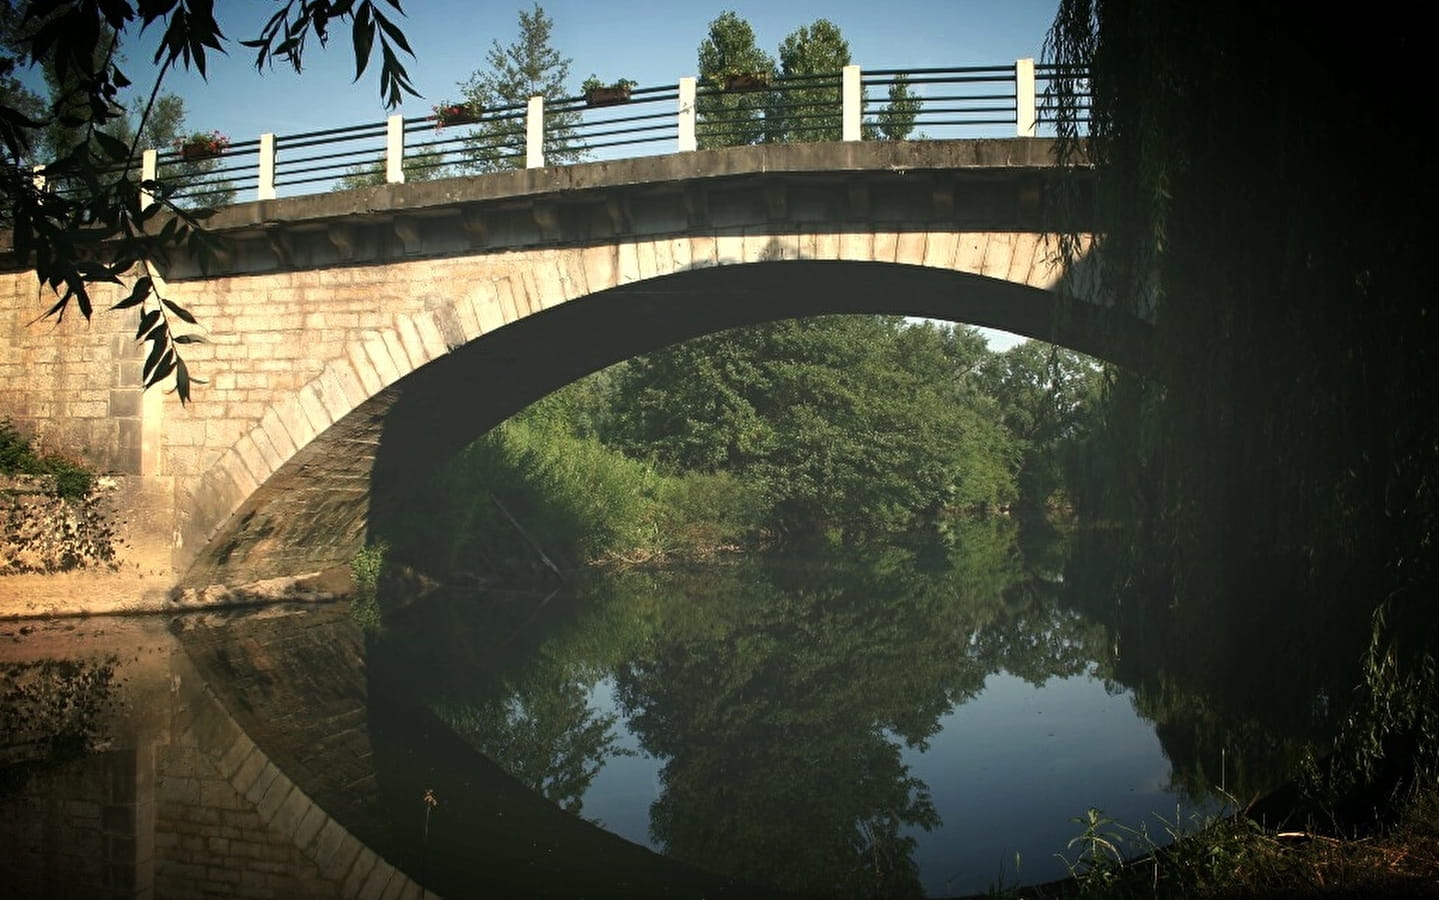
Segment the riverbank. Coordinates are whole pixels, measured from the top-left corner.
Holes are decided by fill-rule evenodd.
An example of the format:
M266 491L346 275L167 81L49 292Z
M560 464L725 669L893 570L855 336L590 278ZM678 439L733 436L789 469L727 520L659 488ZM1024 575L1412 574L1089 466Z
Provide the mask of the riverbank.
M328 602L349 597L353 592L353 581L347 566L290 578L271 579L237 586L214 585L201 589L178 589L169 578L135 573L85 570L51 573L30 573L0 577L0 621L33 618L65 618L110 615L137 615L160 614L286 602Z
M996 886L981 896L1028 900L1071 900L1075 898L1184 898L1287 897L1402 898L1439 897L1439 787L1431 787L1403 805L1394 824L1338 833L1317 825L1305 829L1291 826L1268 827L1245 814L1219 819L1167 846L1157 847L1145 831L1105 820L1076 826L1071 866L1075 876L1061 881L1029 887ZM1115 850L1136 855L1123 865L1115 860Z

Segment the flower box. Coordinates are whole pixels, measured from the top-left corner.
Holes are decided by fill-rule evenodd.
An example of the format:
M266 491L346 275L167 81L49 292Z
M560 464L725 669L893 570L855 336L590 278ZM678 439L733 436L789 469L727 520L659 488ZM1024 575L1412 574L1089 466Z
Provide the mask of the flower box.
M182 159L191 161L205 159L218 156L224 151L210 144L199 142L183 144L180 149L180 155Z
M434 114L437 128L452 126L473 125L481 119L481 111L468 104L442 104L434 107Z
M174 143L175 148L182 160L190 161L201 160L221 156L229 146L229 138L217 132L209 133L196 133L177 139Z
M622 104L630 101L631 91L630 86L606 86L589 88L584 93L586 105L590 107L601 107Z
M725 91L734 92L748 92L764 90L770 88L770 76L766 73L731 73L723 77L723 87Z

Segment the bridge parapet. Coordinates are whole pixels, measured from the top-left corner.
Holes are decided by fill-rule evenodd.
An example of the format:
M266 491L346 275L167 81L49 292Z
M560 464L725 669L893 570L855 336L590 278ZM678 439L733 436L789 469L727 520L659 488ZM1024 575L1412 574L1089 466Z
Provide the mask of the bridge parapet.
M218 198L271 199L332 191L358 174L392 184L431 177L438 169L471 174L551 165L590 158L692 151L706 145L777 141L856 141L881 135L881 104L866 97L870 89L884 93L901 84L920 100L913 123L928 140L1041 135L1054 121L1042 99L1052 84L1073 76L1059 67L1022 58L1009 65L864 70L850 65L841 72L730 84L686 77L671 85L631 87L599 97L583 94L550 102L534 96L528 102L477 110L463 104L438 104L433 114L279 135L268 133L240 143L221 138L204 144L144 151L142 178L165 183L179 201L211 206ZM758 92L775 102L753 106L782 110L787 100L832 109L834 115L800 123L784 121L782 112L771 113L775 121L743 119L713 101L733 91ZM763 137L734 138L734 130L763 131ZM203 173L194 172L197 160L206 160Z

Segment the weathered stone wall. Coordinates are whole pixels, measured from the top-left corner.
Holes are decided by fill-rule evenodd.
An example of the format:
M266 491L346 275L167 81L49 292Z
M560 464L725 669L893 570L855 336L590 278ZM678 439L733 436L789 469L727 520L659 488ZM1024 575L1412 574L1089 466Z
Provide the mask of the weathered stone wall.
M168 598L174 583L171 555L174 498L173 479L154 476L102 476L96 480L95 489L85 501L66 501L50 493L51 478L27 476L0 476L0 618L170 609Z
M24 272L0 276L0 417L8 417L33 438L37 450L58 450L81 457L90 468L104 472L140 474L142 446L140 372L143 362L142 350L134 340L134 317L98 312L87 322L73 305L61 322L39 318L56 301L53 294L41 289L32 273ZM101 285L95 290L96 308L103 311L118 298L114 291Z
M114 495L118 484L112 479L99 479L88 496L82 499L66 499L55 494L55 476L0 475L0 577L30 572L57 572L84 568L118 571L117 550L118 512L115 508Z

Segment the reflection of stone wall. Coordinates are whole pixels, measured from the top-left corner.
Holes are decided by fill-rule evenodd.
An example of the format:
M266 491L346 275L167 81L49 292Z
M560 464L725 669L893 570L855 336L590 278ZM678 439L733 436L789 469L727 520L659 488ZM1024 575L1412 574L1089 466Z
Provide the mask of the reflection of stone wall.
M262 821L254 803L239 793L200 749L193 733L184 732L158 758L156 852L158 859L155 886L158 897L295 897L318 898L343 896L338 882L324 879L317 865L301 853L294 842Z
M157 892L158 896L289 898L293 897L422 898L422 888L355 837L281 770L227 712L182 652L172 659L174 677L179 689L173 723L175 737L166 756L159 792Z
M4 852L0 854L0 886L9 885L7 896L31 896L30 889L44 885L45 896L103 898L148 897L153 869L153 834L155 815L153 796L153 771L148 750L131 749L99 754L66 766L35 772L18 795L4 805Z
M420 900L425 892L318 805L249 738L205 684L158 617L26 624L0 633L0 702L11 714L0 716L0 900L47 897L116 900L120 898L343 898ZM49 707L75 707L75 713L41 714ZM347 761L340 759L322 767L342 771Z
M113 479L99 479L90 495L82 501L70 501L54 495L54 476L0 476L0 576L34 572L54 572L85 568L112 571L116 569L116 530L113 496L117 486Z

